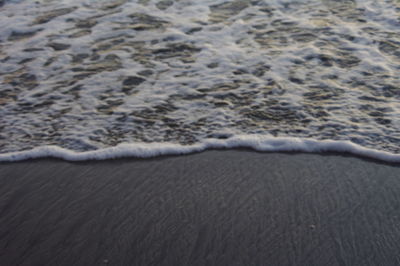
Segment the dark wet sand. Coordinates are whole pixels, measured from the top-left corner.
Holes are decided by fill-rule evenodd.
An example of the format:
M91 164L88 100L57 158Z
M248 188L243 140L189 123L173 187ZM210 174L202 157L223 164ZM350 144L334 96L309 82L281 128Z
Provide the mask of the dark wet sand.
M272 154L238 151L210 151L192 155L145 160L129 159L76 163L50 159L0 164L0 265L384 265L400 265L400 167L349 157L334 155L324 156L308 154Z

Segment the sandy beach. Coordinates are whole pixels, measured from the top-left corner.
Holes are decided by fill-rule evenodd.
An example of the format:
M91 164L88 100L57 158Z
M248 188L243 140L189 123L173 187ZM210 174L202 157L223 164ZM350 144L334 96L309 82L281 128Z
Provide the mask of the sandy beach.
M304 154L260 153L244 150L215 150L184 156L174 156L151 159L124 159L75 163L53 159L46 159L0 164L0 265L396 265L400 264L400 214L400 167L348 156Z

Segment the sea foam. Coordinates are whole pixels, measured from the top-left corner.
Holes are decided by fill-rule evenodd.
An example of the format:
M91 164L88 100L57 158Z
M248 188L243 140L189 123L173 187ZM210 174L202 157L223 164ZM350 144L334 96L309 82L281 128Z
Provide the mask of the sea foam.
M180 155L200 152L209 149L221 149L250 148L262 152L294 152L317 153L334 152L347 153L363 157L389 162L396 163L400 162L400 154L393 154L385 151L381 151L363 147L348 141L320 140L283 137L262 136L258 135L240 135L225 139L207 139L200 143L191 145L187 145L168 143L130 143L120 144L116 146L92 151L78 152L54 146L44 146L35 148L31 150L0 154L0 161L7 162L49 157L58 158L71 161L98 160L112 159L125 157L144 158L149 158L164 155Z
M275 0L170 0L69 0L47 1L6 0L0 9L0 158L4 160L39 157L49 155L72 160L98 159L132 155L140 157L193 152L210 148L248 147L268 151L345 151L376 158L393 158L400 154L400 20L400 3L395 0L309 0L297 1Z

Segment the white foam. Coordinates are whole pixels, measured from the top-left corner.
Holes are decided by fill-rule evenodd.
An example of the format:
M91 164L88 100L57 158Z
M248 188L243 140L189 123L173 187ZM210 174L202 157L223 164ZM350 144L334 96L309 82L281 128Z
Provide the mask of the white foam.
M127 143L107 148L92 151L78 152L54 146L45 146L39 147L26 151L15 152L0 154L0 162L22 161L23 160L49 157L58 158L70 161L100 160L120 158L124 157L149 158L164 155L178 155L199 152L209 149L219 149L250 148L257 151L268 152L302 152L311 153L334 152L347 153L368 158L395 163L400 163L400 154L394 154L387 152L363 147L348 141L320 140L283 137L278 137L255 135L239 135L226 139L205 139L203 142L191 145L184 145L169 143Z

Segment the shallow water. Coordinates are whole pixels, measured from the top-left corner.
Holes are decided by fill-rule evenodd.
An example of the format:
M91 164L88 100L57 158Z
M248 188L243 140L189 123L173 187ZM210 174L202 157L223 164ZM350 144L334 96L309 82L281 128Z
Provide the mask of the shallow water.
M209 138L224 139L240 135L310 138L318 140L345 140L369 148L400 154L400 2L395 0L351 0L257 1L245 0L225 1L165 0L159 1L135 0L43 0L39 1L7 0L0 3L0 153L28 150L45 145L54 145L76 151L87 151L115 146L121 143L136 143L163 142L187 145L199 143Z

